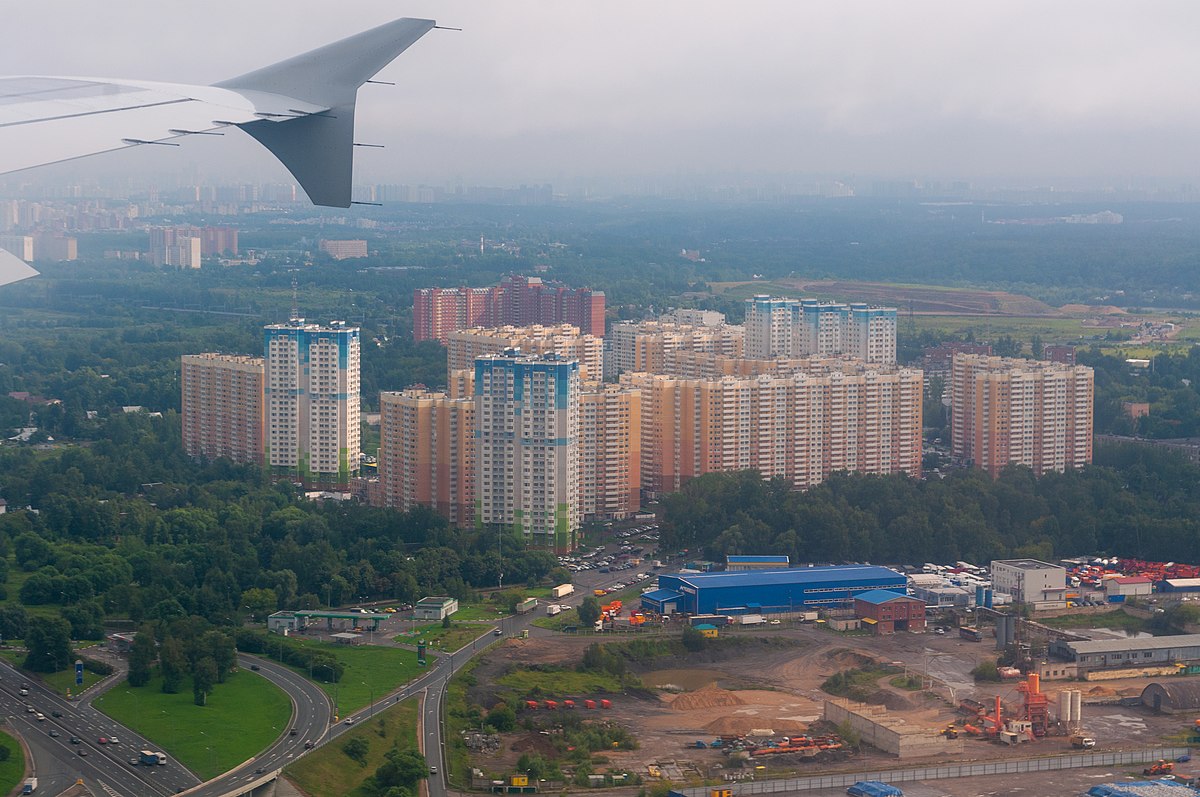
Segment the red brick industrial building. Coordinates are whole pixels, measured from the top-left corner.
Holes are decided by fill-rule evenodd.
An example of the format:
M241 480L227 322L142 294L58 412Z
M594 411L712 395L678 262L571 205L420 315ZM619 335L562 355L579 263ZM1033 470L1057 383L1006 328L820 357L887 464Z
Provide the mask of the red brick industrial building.
M423 288L414 291L414 341L437 340L445 343L449 334L455 330L482 327L570 324L579 328L582 333L603 336L605 331L605 294L586 288L573 289L560 284L543 282L540 278L512 275L497 286L486 288Z
M872 590L854 596L855 615L877 635L887 635L900 631L922 632L926 629L925 604L922 600L887 590Z

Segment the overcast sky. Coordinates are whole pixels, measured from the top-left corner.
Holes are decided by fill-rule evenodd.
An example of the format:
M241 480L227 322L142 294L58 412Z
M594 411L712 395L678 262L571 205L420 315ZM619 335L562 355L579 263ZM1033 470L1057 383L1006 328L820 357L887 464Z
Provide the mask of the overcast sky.
M761 2L509 0L382 2L378 0L265 0L12 2L4 3L5 45L0 50L0 74L90 75L204 83L221 80L402 16L433 18L464 32L432 31L380 74L398 87L366 86L359 94L358 140L388 144L388 149L357 152L356 180L363 182L531 183L594 175L772 173L865 174L1006 180L1081 178L1103 183L1141 177L1193 180L1200 116L1195 83L1200 72L1200 5L1193 0L1153 2L1010 0L1005 3L765 0ZM157 161L197 163L213 172L226 163L252 163L264 179L288 179L255 144L221 140L188 143L192 152L154 153Z

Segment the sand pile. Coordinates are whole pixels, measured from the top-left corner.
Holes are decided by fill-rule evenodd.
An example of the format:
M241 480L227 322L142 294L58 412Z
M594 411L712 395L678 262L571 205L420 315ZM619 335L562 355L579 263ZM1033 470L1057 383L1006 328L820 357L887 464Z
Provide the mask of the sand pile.
M880 689L869 696L866 702L873 705L883 705L890 711L907 711L916 708L916 703L909 696L900 694L886 689Z
M676 710L687 711L732 706L744 705L744 701L731 691L710 685L696 691L682 694L671 701L670 706Z

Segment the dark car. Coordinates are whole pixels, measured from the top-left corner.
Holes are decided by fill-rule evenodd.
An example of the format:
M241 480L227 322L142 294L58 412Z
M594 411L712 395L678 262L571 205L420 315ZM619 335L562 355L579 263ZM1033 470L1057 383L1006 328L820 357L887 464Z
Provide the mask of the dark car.
M56 718L60 718L64 716L63 715L61 711L55 710L51 712L51 716Z
M88 753L87 749L81 747L77 752L78 756L85 757L89 754Z
M306 741L304 745L304 749L309 750L307 749L312 749L315 745L313 741Z
M50 737L56 738L60 736L60 732L55 729L50 729L48 733Z
M289 730L289 736L296 736L298 733L297 729L293 728Z
M253 671L260 671L261 667L260 666L256 664L252 664L249 668Z
M72 736L69 738L69 742L76 745L81 744L81 739L77 736Z
M127 762L132 766L138 766L140 763L140 759L136 757L131 757Z

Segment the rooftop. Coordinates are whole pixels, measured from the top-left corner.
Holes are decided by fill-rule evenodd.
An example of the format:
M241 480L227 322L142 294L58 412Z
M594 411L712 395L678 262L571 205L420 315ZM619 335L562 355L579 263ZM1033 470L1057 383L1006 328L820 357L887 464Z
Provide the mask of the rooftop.
M1073 641L1064 643L1078 654L1107 653L1114 653L1138 650L1160 650L1177 648L1200 647L1200 634L1189 634L1162 637L1126 639Z
M918 600L905 594L889 590L877 589L860 593L854 596L855 600L861 600L872 604L877 605L893 601L898 599L913 600Z
M800 568L688 574L669 574L695 588L716 588L792 584L807 584L831 581L861 582L887 579L896 581L898 586L905 585L905 576L885 567L862 565L846 566L831 566Z
M674 600L682 597L682 594L673 590L665 589L657 589L643 594L641 597L652 601L657 601Z
M1020 559L996 560L992 564L1002 564L1010 567L1028 570L1041 570L1045 569L1064 570L1061 566L1052 564L1035 559L1024 558Z

